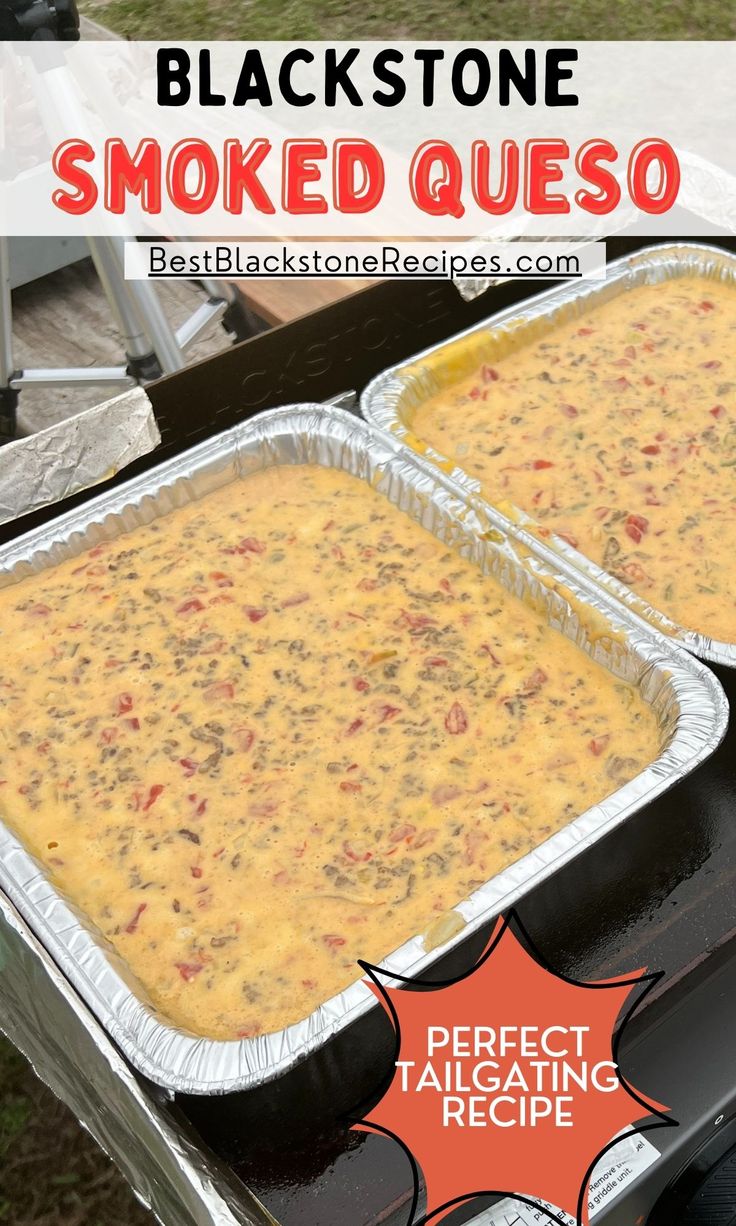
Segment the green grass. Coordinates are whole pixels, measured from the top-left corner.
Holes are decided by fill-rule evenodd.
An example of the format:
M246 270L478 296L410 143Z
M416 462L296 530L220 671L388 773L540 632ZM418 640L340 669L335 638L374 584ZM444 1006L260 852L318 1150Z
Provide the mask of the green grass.
M730 39L736 36L736 6L729 0L569 0L459 0L452 5L445 0L379 0L367 5L361 0L208 0L81 0L81 11L124 37L155 40L214 39L268 40L347 39L455 39L459 40L602 39Z
M125 1181L71 1114L35 1076L24 1058L0 1034L0 1226L154 1226L152 1217L138 1205Z

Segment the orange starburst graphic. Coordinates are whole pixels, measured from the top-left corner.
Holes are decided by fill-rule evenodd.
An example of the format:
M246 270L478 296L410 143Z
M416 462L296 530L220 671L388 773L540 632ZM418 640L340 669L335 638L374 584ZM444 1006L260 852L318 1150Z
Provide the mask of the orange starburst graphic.
M623 1023L659 976L637 971L624 977L580 984L553 973L518 939L509 922L521 932L516 915L499 922L486 949L470 974L421 992L389 988L379 981L380 969L362 963L396 1030L397 1048L394 1077L379 1102L356 1127L395 1137L412 1160L417 1188L419 1167L427 1188L427 1209L420 1222L416 1217L416 1191L410 1221L416 1226L446 1217L457 1205L479 1195L504 1194L550 1202L588 1226L587 1185L595 1161L634 1123L650 1128L673 1123L661 1114L667 1109L636 1092L622 1077L615 1054Z

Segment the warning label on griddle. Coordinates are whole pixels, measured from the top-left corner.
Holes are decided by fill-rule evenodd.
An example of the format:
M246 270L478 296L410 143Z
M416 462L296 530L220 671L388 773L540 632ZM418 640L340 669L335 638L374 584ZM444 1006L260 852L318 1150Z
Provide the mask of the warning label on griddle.
M591 1218L608 1203L620 1194L642 1173L661 1157L659 1151L642 1135L638 1134L632 1137L625 1137L608 1151L594 1169L589 1189L588 1210ZM547 1202L540 1201L538 1210L527 1203L509 1198L494 1206L474 1220L474 1226L550 1226L550 1214L564 1226L576 1226L573 1218Z

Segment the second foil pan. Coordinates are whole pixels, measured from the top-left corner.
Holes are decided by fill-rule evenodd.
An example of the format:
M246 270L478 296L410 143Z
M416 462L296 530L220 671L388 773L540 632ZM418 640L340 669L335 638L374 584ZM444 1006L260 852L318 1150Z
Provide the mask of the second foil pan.
M481 323L383 372L368 385L361 400L361 410L367 421L386 430L448 472L471 493L487 501L493 496L481 492L480 482L420 438L413 425L417 409L436 394L452 386L484 362L497 361L597 307L641 286L665 282L681 276L696 276L732 286L736 295L736 257L724 250L698 243L670 243L647 248L609 264L605 281L574 281L544 292L488 318ZM523 511L496 499L508 518L559 555L664 634L676 639L701 659L736 668L736 643L719 641L702 631L687 629L670 618L561 537L542 530L542 523ZM493 432L493 405L488 401L488 429Z

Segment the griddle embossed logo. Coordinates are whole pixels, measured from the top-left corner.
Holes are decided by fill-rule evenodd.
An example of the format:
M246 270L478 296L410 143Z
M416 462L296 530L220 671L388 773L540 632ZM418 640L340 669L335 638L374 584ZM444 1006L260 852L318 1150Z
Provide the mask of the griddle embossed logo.
M637 971L625 977L581 984L557 975L543 964L514 914L499 922L486 949L471 973L419 992L388 988L380 982L381 969L362 962L373 990L390 1016L396 1032L395 1071L383 1097L355 1128L391 1136L404 1148L412 1165L415 1187L409 1226L438 1222L461 1204L481 1195L508 1194L532 1204L539 1198L559 1207L583 1226L588 1224L587 1188L594 1164L638 1120L637 1132L674 1123L662 1113L668 1109L647 1099L626 1083L617 1065L617 1048L624 1024L660 975ZM427 1189L427 1212L418 1219L420 1169ZM623 1017L622 1012L634 989L640 989Z

